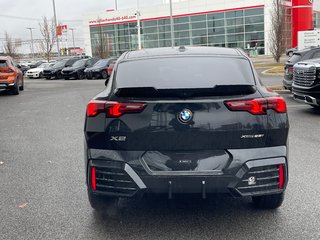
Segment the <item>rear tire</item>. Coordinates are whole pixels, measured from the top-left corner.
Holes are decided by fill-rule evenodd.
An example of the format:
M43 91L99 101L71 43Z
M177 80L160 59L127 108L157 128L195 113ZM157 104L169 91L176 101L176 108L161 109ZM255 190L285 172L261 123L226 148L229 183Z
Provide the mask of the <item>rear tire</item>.
M254 207L260 209L274 209L279 208L282 204L284 200L284 193L280 193L280 194L267 195L261 196L252 197L252 202Z
M69 77L65 77L64 80L69 80Z
M56 75L56 79L61 79L62 77L61 73L59 71Z
M101 75L103 79L107 79L108 77L108 75L106 71L102 71L101 74Z
M23 91L24 89L24 82L22 82L22 84L19 88L20 91Z
M80 81L81 80L84 78L84 74L82 72L78 72L77 77Z
M100 196L96 195L89 191L88 192L88 197L91 207L97 211L102 212L102 211L106 211L110 212L116 210L118 203L118 201L119 199L115 197L105 196Z
M20 91L19 92L20 88L17 83L16 83L11 91L12 94L15 95L19 95Z
M47 77L44 79L49 80L51 79L51 77Z

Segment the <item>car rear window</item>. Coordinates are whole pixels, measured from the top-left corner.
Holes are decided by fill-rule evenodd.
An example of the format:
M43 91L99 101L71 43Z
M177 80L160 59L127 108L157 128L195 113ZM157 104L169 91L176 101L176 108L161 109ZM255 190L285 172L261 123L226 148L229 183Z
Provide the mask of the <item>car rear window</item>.
M215 57L172 57L168 58L146 59L123 62L118 65L116 77L116 88L123 88L151 87L157 89L167 89L210 88L221 85L255 85L253 73L249 61L243 58Z
M0 60L0 68L8 67L7 61L5 60Z

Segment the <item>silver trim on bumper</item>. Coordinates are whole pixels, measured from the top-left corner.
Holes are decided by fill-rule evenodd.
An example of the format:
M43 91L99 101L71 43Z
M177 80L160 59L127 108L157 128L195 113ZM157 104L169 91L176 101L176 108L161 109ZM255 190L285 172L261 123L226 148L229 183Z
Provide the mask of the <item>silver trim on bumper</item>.
M293 96L296 101L305 103L310 105L319 106L320 106L317 102L317 99L313 97L306 95L299 95L294 93Z
M146 186L141 179L131 167L127 164L125 164L125 168L124 169L126 172L132 179L137 185L140 189L144 189L148 188Z

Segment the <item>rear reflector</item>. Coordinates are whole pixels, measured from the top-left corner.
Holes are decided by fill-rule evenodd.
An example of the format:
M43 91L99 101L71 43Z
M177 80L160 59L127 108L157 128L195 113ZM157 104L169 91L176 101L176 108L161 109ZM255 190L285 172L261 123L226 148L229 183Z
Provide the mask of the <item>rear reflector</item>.
M87 107L87 116L90 117L94 117L98 115L100 113L106 113L106 117L116 118L128 113L139 113L143 111L146 106L146 104L142 103L126 103L110 102L95 100L91 101L90 101Z
M278 172L279 176L279 188L282 189L283 189L284 183L284 167L281 163L281 166L280 164L278 168L279 174Z
M94 190L95 192L96 188L96 169L95 167L91 167L91 186L92 190Z
M287 112L286 104L283 98L281 97L271 97L263 99L265 98L263 98L246 100L240 100L226 101L225 104L230 110L235 111L247 111L255 115L261 115L266 114L268 109L271 109L279 113L283 113Z

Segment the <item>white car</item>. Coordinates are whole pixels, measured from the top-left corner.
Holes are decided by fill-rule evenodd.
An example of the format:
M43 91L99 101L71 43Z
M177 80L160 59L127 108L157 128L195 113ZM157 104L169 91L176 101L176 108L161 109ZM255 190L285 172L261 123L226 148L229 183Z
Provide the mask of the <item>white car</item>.
M26 76L30 78L41 78L42 76L43 70L46 68L48 68L55 64L53 63L44 63L42 64L38 67L37 68L33 68L29 70L26 72Z

